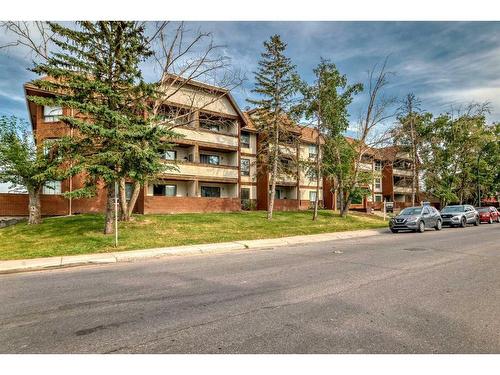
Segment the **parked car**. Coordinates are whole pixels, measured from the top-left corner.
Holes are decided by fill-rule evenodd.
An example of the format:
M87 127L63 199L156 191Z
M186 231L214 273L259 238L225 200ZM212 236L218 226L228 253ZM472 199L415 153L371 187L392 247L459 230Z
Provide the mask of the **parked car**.
M480 224L479 214L474 208L473 206L467 205L451 205L444 207L441 211L442 224L447 225L451 227L457 226L464 227L468 224L473 224L476 226Z
M410 230L421 233L425 231L426 228L433 228L437 230L442 230L442 219L438 210L433 207L428 205L416 207L409 207L404 209L396 216L390 220L389 225L390 229L394 234L401 230Z
M486 222L490 224L491 224L496 221L496 222L500 223L500 214L495 207L491 206L486 206L488 207L477 207L476 210L479 214L480 222Z

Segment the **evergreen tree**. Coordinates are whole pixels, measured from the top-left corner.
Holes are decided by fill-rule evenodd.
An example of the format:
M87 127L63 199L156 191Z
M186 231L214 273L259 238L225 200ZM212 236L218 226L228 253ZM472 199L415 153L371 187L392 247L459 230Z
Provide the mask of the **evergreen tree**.
M36 86L54 94L49 97L29 97L34 103L45 106L59 106L68 109L60 119L76 131L66 153L72 164L86 174L85 186L70 193L75 198L92 196L96 193L98 183L103 182L107 192L106 219L104 233L110 234L113 230L115 183L122 182L122 214L127 220L133 209L141 184L163 168L158 155L158 149L163 139L173 135L163 127L154 125L156 118L148 116L150 100L156 95L156 86L144 82L139 64L151 56L143 25L136 22L85 22L77 22L77 28L69 28L56 23L48 23L54 35L53 40L60 50L51 54L46 62L38 64L32 69L35 73L48 77L33 81ZM124 192L124 180L135 181L131 202L127 205Z
M281 170L287 169L281 162L282 151L279 144L288 142L289 138L290 121L292 113L291 111L298 88L299 79L295 71L295 67L290 60L284 53L287 46L281 39L280 35L273 35L269 40L264 42L265 51L261 53L261 58L258 64L259 68L255 75L255 88L251 91L258 95L258 99L247 100L257 107L253 117L261 136L260 161L266 167L262 169L266 174L270 167L270 181L271 187L268 206L267 219L272 220L277 178Z

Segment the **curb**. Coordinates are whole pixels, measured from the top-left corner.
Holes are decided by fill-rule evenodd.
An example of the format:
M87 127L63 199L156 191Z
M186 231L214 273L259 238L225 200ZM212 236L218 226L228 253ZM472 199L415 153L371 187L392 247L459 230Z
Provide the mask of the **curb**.
M126 262L171 256L211 254L252 249L265 249L287 246L354 238L360 238L383 234L387 232L387 228L376 229L318 234L267 239L247 240L230 242L180 246L116 252L110 253L65 256L19 260L0 261L0 274L4 274L31 271L96 264L107 264L121 262Z

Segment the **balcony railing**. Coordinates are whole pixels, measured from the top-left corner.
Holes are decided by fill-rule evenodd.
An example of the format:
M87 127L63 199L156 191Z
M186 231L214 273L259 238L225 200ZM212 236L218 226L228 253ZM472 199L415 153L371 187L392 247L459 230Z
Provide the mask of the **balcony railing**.
M180 140L189 140L203 142L207 143L211 143L215 145L220 145L234 147L238 147L238 138L234 136L226 134L214 132L202 129L192 129L184 127L179 127L174 129L175 132L185 136Z
M412 187L402 186L394 186L394 189L393 189L395 193L412 193Z
M408 176L412 177L412 171L407 169L403 169L395 168L393 170L393 175Z
M172 167L165 170L165 174L183 176L194 176L199 178L226 179L234 179L237 183L238 175L238 167L234 166L204 164L200 163L184 162L164 162L168 165Z

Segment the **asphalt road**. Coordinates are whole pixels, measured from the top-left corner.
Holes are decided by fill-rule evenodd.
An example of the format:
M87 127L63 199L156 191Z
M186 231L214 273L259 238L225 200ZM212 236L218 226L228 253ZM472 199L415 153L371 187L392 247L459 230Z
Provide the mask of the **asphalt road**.
M0 353L500 353L500 224L461 229L444 229L440 232L385 234L372 237L290 247L221 254L165 258L143 262L85 267L0 276Z

